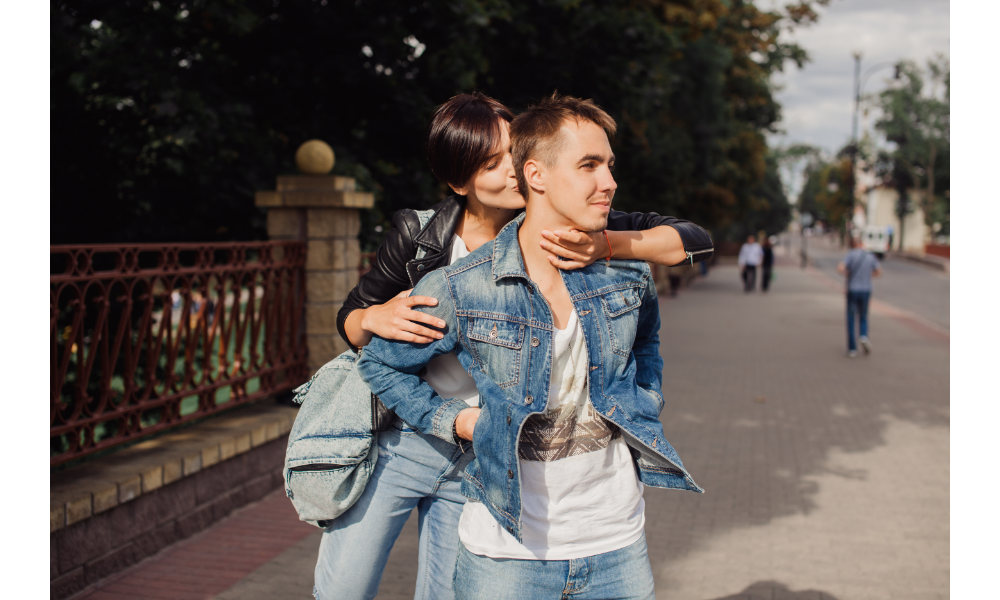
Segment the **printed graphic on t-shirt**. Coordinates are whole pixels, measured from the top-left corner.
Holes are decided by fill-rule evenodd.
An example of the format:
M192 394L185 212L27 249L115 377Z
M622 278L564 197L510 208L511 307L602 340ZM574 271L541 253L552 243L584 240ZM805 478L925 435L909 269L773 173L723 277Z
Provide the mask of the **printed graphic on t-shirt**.
M547 410L543 414L529 416L522 429L522 435L519 445L519 459L535 461L553 461L606 449L612 440L620 434L616 428L612 429L597 413L591 404L587 401L582 418L578 418L576 406L569 404Z

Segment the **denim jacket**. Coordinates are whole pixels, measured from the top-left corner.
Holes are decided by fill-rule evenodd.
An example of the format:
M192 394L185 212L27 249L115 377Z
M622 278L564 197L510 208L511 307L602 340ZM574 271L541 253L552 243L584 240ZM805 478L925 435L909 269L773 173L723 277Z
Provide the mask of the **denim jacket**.
M434 357L454 350L461 364L474 379L479 390L481 412L472 435L476 458L466 469L461 491L466 497L482 502L499 524L521 542L521 501L518 450L521 427L529 415L544 412L548 397L552 363L553 319L547 302L525 272L517 236L523 214L504 227L494 241L481 246L464 259L424 277L412 293L438 298L438 306L418 308L445 320L444 338L424 345L374 338L357 362L359 374L384 403L418 431L455 443L452 426L459 412L469 406L463 400L441 398L417 373ZM589 395L596 412L619 427L635 461L640 481L649 486L703 492L683 467L680 457L666 439L658 416L665 403L660 392L663 362L659 355L658 331L660 324L657 299L648 264L639 261L609 260L574 271L560 271L582 325L590 363Z

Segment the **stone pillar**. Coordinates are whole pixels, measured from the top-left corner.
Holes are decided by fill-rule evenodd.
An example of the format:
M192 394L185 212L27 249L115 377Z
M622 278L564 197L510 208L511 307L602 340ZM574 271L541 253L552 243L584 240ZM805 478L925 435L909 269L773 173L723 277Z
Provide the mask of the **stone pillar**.
M309 371L313 372L349 347L336 330L336 317L349 291L357 284L360 255L358 236L360 225L359 209L373 207L372 193L356 191L354 178L328 175L293 175L278 177L276 191L257 191L254 204L268 209L267 220L268 236L273 240L305 240L307 244L305 322L309 359Z

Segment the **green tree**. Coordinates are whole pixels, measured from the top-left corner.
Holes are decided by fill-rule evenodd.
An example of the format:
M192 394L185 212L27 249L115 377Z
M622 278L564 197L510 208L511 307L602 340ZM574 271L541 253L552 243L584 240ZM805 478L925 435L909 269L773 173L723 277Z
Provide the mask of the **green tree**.
M370 1L192 0L179 4L155 1L63 0L51 4L52 243L148 241L201 241L264 238L263 212L252 206L253 191L272 188L275 174L293 171L294 148L311 137L327 140L338 154L335 173L353 176L376 195L376 209L363 215L363 238L369 248L379 240L373 229L401 207L428 207L447 192L429 173L421 147L433 107L455 94L477 88L520 110L554 90L595 99L621 123L613 146L618 158L620 188L615 207L673 214L697 221L720 234L774 203L765 138L781 117L768 77L790 61L801 66L807 58L802 48L784 42L782 31L816 21L815 6L829 0L806 1L769 12L743 0L640 0L566 1L461 0L449 3L390 0Z
M902 61L896 66L901 84L885 90L870 100L882 113L874 125L895 147L882 156L882 170L900 192L899 214L904 214L907 209L907 186L920 186L924 188L921 205L927 226L937 222L947 221L949 194L938 195L949 190L950 154L950 64L947 58L940 54L928 60L926 70L911 61ZM903 236L901 231L900 248Z

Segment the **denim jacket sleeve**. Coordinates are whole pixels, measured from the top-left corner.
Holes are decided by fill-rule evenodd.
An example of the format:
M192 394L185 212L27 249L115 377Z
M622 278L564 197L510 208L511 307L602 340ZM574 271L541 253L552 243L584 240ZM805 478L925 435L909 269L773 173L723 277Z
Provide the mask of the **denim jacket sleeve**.
M358 373L374 394L408 424L425 434L433 435L451 443L457 443L453 435L453 425L458 413L469 406L463 399L444 399L417 374L434 357L455 350L459 345L456 312L443 270L438 270L423 278L414 289L413 294L430 296L440 300L436 306L420 306L413 309L431 314L445 321L444 338L425 344L415 344L376 337L365 347L357 364Z
M657 296L651 276L647 281L647 285L642 300L633 348L633 353L636 363L636 382L638 386L653 394L658 400L662 411L664 401L662 394L662 381L663 361L660 354L658 333L660 329L660 320Z

